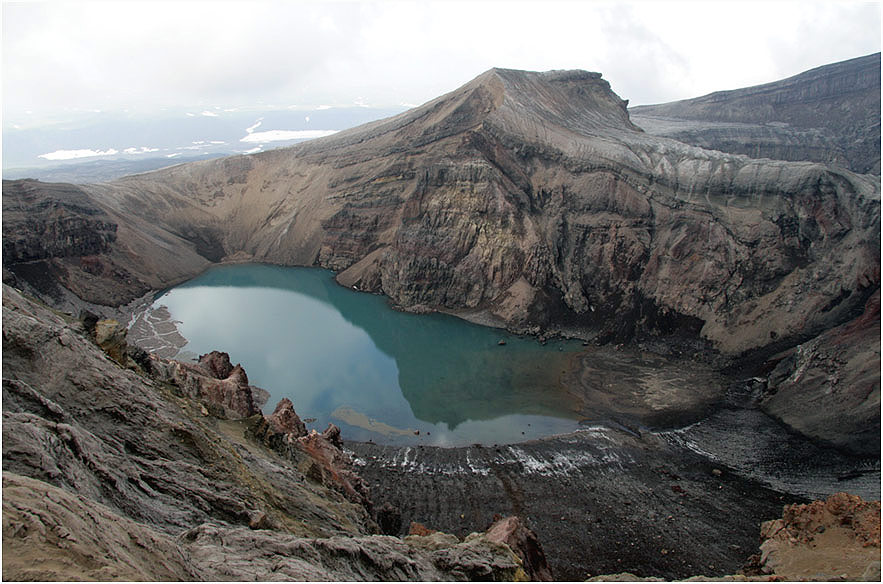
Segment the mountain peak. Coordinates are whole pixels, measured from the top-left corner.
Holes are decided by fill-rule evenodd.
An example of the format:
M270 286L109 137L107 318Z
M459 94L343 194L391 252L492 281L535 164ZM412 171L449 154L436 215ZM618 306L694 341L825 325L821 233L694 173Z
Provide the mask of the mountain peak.
M510 130L522 123L539 125L545 128L558 127L570 132L586 135L595 135L612 131L641 131L629 121L627 102L615 94L601 73L582 70L555 70L536 72L496 68L476 79L481 79L492 72L502 85L503 102L497 113L508 119Z

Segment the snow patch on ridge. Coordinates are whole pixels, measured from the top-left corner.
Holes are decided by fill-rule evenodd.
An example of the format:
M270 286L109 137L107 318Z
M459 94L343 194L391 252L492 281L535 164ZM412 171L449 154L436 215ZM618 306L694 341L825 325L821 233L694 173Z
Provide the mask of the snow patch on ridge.
M251 132L239 140L242 142L252 143L302 139L310 139L328 136L337 133L339 130L271 130L260 132Z

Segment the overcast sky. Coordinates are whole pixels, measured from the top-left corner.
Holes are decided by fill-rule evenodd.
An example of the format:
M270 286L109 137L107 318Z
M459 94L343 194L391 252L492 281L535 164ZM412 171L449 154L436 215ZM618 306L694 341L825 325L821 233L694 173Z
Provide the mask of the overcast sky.
M493 66L541 70L577 68L601 72L620 96L631 100L632 105L663 102L776 80L816 66L880 51L880 3L829 2L594 2L442 1L315 2L119 1L109 2L3 3L3 88L4 124L19 121L27 110L32 118L84 109L149 111L161 107L315 106L360 103L377 106L419 104L455 88Z

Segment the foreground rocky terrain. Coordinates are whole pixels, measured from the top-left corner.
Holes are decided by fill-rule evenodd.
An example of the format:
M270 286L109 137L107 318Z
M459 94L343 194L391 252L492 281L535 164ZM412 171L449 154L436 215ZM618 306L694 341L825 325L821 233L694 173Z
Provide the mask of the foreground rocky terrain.
M126 343L125 328L87 314L80 320L53 311L3 287L3 576L5 580L460 580L574 579L625 570L644 576L682 577L699 573L717 577L743 568L760 578L795 575L795 562L823 560L808 577L873 574L873 553L879 554L879 507L845 495L823 506L786 510L782 529L765 524L761 556L745 564L756 550L760 521L780 515L783 504L802 499L770 490L659 435L598 428L545 441L495 448L399 448L362 444L343 446L337 428L308 433L289 400L282 400L268 417L257 412L263 393L248 384L247 374L224 353L204 354L197 363L182 363L150 356ZM448 534L414 523L431 516ZM538 539L525 525L537 525L549 539ZM857 530L854 537L843 531L843 524ZM847 564L837 558L848 551Z
M510 580L535 576L505 542L527 537L522 524L515 520L462 540L443 534L398 538L379 535L364 483L350 470L334 427L322 434L306 434L288 401L266 418L258 412L245 373L222 353L207 354L197 366L162 360L126 348L121 329L106 321L80 322L33 303L6 286L3 291L3 580Z

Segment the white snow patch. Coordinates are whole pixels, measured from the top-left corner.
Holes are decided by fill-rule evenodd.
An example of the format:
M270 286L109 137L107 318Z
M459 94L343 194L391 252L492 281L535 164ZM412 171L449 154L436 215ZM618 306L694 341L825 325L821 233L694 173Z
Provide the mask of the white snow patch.
M175 153L165 155L168 158L173 158L181 155L180 151Z
M88 149L66 150L60 150L40 155L37 157L49 160L64 160L91 157L115 155L119 152L113 148L103 151L99 151Z
M272 130L261 132L251 132L239 141L252 143L259 142L265 142L289 140L318 138L328 136L337 133L339 130Z
M552 453L550 458L542 459L537 458L516 447L507 447L514 459L521 463L528 474L553 475L568 475L585 467L620 463L619 457L611 453L607 453L600 459L586 452L573 451Z
M201 113L202 116L211 117L218 117L220 116L216 113L206 110Z
M160 150L158 148L142 147L139 148L131 147L125 149L124 152L128 154L138 154L156 152Z

